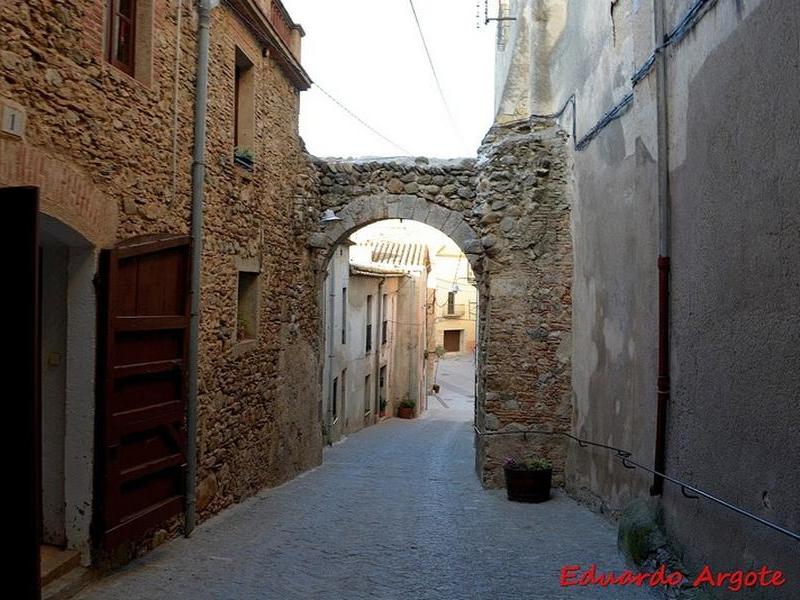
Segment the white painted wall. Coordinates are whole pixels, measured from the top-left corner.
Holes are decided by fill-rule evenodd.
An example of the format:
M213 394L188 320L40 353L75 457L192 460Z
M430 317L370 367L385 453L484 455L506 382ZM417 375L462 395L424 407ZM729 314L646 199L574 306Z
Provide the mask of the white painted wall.
M42 340L43 525L45 534L44 541L80 551L83 565L90 564L94 450L96 320L96 301L93 279L97 269L97 253L80 235L53 219L43 215L41 220L43 255Z

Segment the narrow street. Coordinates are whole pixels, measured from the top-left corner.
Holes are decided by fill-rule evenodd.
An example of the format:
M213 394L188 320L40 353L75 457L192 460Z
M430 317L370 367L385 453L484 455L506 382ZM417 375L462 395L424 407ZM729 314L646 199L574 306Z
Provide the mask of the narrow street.
M559 571L564 564L597 565L598 571L622 571L625 567L616 550L616 531L612 525L560 493L544 504L523 504L506 501L505 490L483 491L475 475L472 429L472 355L460 355L441 362L437 378L441 386L440 401L431 396L426 416L413 422L396 418L358 432L325 451L324 465L278 488L266 491L201 525L190 539L173 540L79 595L82 600L111 600L313 598L349 599L364 598L501 598L505 599L596 598L647 598L647 591L630 587L604 588L559 587Z

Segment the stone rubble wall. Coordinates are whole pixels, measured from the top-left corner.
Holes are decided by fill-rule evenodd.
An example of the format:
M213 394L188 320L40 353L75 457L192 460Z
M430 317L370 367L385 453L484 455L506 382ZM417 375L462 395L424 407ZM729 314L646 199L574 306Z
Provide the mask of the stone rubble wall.
M317 377L321 339L316 266L304 234L317 220L301 208L313 194L315 175L297 133L299 94L271 58L265 57L252 35L223 5L212 12L204 240L201 291L198 463L198 509L200 522L265 487L281 483L322 462L322 444ZM103 2L92 0L11 2L0 3L0 101L21 107L28 120L23 138L0 135L0 185L35 185L41 189L42 211L69 225L99 249L110 247L139 234L189 233L197 15L194 3L184 3L177 109L177 142L175 189L173 195L173 88L176 47L176 3L159 3L153 13L152 81L139 81L108 64L103 57ZM256 121L255 167L251 172L233 164L233 84L236 45L254 62ZM237 320L237 269L254 265L261 270L259 339L252 343L237 344L234 334ZM110 555L96 553L94 565L110 566L124 562L181 533L182 517L176 517ZM93 431L86 431L88 454L92 454Z

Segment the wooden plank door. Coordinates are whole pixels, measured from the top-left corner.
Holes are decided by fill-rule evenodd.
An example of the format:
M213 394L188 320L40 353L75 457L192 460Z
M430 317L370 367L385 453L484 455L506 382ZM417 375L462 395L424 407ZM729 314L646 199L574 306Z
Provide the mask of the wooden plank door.
M188 236L132 239L101 255L100 302L100 331L98 431L98 509L103 546L109 550L182 512L185 500L186 436L186 368L189 325L189 280L190 244Z
M9 489L7 515L12 534L7 543L14 550L7 555L6 571L13 574L9 583L15 597L33 599L40 598L41 474L40 367L39 344L39 261L38 238L38 197L36 188L0 188L0 198L9 226L2 237L6 259L5 263L7 288L4 297L6 307L5 340L7 344L5 381L7 389L4 405L8 459L5 463L5 474Z
M444 330L444 350L447 352L460 352L461 330Z

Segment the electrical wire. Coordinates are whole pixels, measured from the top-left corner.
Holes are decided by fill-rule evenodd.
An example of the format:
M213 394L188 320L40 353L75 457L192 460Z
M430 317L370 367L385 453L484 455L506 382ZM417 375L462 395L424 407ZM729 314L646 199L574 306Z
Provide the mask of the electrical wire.
M409 0L410 7L419 32L423 47L429 63L438 91L454 133L460 142L463 143L463 139L456 123L445 96L429 50L413 0Z
M558 112L550 114L531 114L525 121L535 119L543 119L547 120L560 118L571 103L572 107L572 137L575 151L585 150L588 146L606 126L626 113L634 102L634 94L633 90L654 68L657 54L670 46L681 42L708 11L716 4L718 0L695 0L679 22L665 37L663 42L656 47L645 61L633 74L630 79L632 89L624 97L602 116L592 128L578 140L576 136L576 98L574 93L570 96Z
M314 86L318 89L333 102L349 115L363 126L382 139L403 152L408 155L414 155L409 150L398 144L368 124L341 102L334 97L317 83L315 81Z

